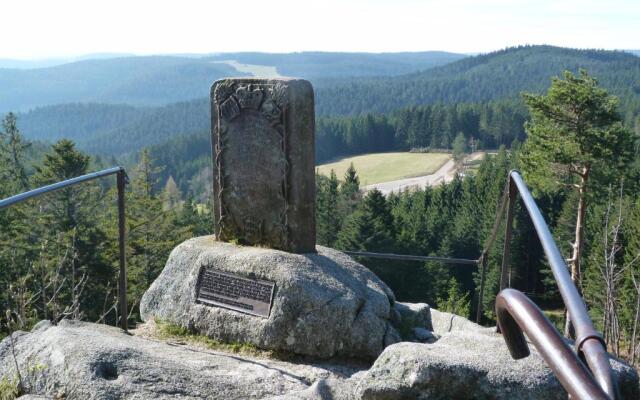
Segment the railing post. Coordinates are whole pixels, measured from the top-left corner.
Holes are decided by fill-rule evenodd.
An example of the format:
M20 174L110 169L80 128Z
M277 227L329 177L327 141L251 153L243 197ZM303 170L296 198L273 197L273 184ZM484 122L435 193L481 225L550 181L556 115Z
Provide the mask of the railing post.
M508 190L508 194L507 213L504 242L502 263L501 267L500 290L504 289L508 286L510 286L511 275L509 270L510 264L510 246L512 235L514 212L516 198L517 194L516 192L517 188L509 177Z
M480 264L480 288L478 296L478 301L476 313L476 323L480 323L482 312L482 305L484 296L485 282L486 278L487 258L487 253L482 253L482 254L479 260Z
M128 330L127 290L126 257L125 206L125 186L127 182L126 172L122 170L117 173L118 211L119 245L119 284L118 286L120 318L120 325L124 332Z

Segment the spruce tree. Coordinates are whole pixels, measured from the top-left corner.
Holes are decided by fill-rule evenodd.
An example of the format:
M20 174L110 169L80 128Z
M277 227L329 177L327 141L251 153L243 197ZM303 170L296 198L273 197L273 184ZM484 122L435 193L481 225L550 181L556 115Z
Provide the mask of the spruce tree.
M49 311L53 319L64 317L97 319L103 295L111 289L107 287L109 281L114 282L115 270L103 250L108 242L104 228L100 223L99 215L105 207L100 188L96 182L88 182L51 193L37 200L38 212L34 213L35 217L33 234L38 238L37 244L42 248L40 257L46 259L40 268L48 267L42 273L40 284L44 285L43 279L51 282L50 295L55 295ZM91 157L77 150L73 141L63 139L51 146L51 152L45 155L41 165L36 166L33 178L34 185L41 186L59 182L88 173Z
M127 209L128 239L129 291L134 313L137 311L137 304L146 290L159 274L164 266L171 249L190 234L190 227L183 227L176 229L176 215L174 210L163 210L162 196L157 192L158 176L161 171L160 167L155 166L147 148L141 152L139 161L132 173L133 177L130 190L126 199Z
M32 145L25 141L20 132L17 126L17 119L16 115L12 113L8 113L0 124L0 177L4 183L0 189L0 195L4 193L9 194L26 190L28 187L28 182L25 163L25 151Z
M466 139L463 132L459 132L455 138L452 145L452 151L453 157L456 163L460 163L463 159L464 155L467 151L467 146Z
M360 187L360 181L353 163L351 163L344 176L344 180L340 186L340 190L339 191L341 207L339 211L342 219L344 219L354 212L361 198Z
M394 245L395 235L393 216L384 196L379 190L375 189L368 192L354 213L348 217L337 239L336 247L341 249L350 250L360 250L382 252L393 250Z
M331 170L330 177L316 176L317 188L316 202L317 208L316 216L317 228L317 243L327 246L332 247L336 241L337 235L341 227L341 220L338 207L339 201L339 195L338 191L339 183L334 170Z

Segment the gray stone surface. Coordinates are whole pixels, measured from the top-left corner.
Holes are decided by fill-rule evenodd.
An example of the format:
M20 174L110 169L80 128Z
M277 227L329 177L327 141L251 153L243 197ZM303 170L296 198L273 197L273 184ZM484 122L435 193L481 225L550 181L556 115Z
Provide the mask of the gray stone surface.
M521 360L512 360L501 335L484 331L455 330L445 334L434 344L400 343L388 346L368 371L352 363L334 360L322 362L282 361L214 351L174 341L159 341L124 334L117 328L87 323L63 321L57 327L44 322L29 333L21 332L14 334L19 364L32 395L23 399L52 398L56 395L64 395L66 399L207 399L334 400L457 399L510 399L545 400L566 399L566 393L532 346L530 356ZM619 361L613 360L624 400L640 399L637 372ZM15 373L8 337L0 343L0 377L13 377ZM143 328L135 333L142 334Z
M357 389L355 383L356 377L360 374L354 374L352 379L348 380L342 379L321 379L317 381L307 389L292 392L287 394L271 397L267 400L358 400Z
M32 395L84 400L89 399L113 400L120 399L194 399L229 400L261 399L302 390L322 379L344 379L344 375L331 371L331 365L296 364L287 362L219 352L170 343L161 342L128 335L116 328L98 324L63 321L57 326L45 325L32 333L15 333L18 362L28 388ZM15 376L15 368L10 353L9 341L8 337L0 343L0 377ZM352 374L355 369L337 368L343 373ZM37 399L32 396L24 399Z
M434 344L398 343L387 348L367 372L357 374L346 383L357 386L356 398L373 400L392 399L528 399L563 400L567 398L567 394L537 352L531 347L531 355L525 359L514 360L510 357L503 338L495 333L458 330L445 334ZM613 366L617 372L624 399L639 399L637 371L614 359Z
M392 325L394 296L390 289L371 272L341 252L319 246L317 254L296 254L270 249L240 246L216 241L211 237L201 237L186 241L174 249L163 271L143 297L140 305L141 315L144 320L158 318L225 342L251 343L261 348L326 358L337 356L375 359L386 346L399 341L400 337ZM249 315L219 307L196 303L196 285L200 271L203 266L243 276L275 282L275 292L270 316L266 318Z
M214 83L211 90L212 118L212 137L214 160L214 209L215 233L222 241L236 241L242 244L259 245L299 253L314 252L316 239L315 224L315 198L314 101L313 88L309 82L299 79L273 79L240 78L219 80Z
M421 327L432 331L431 310L428 304L424 303L408 303L396 302L394 308L398 313L398 317L402 324L412 327Z
M439 339L439 336L433 333L433 332L423 328L417 327L412 329L413 333L413 335L417 341L425 343L433 343Z
M490 333L495 331L495 327L484 327L473 322L461 316L446 312L439 311L435 309L431 309L430 316L431 314L432 330L436 335L442 335L449 332L456 331L479 332Z
M394 400L398 399L437 400L507 399L514 400L565 400L568 395L534 349L528 358L521 360L512 360L501 335L457 330L446 334L434 344L423 344L403 342L387 347L369 370L356 373L348 379L324 379L307 388L272 398L279 400ZM622 391L623 399L630 400L639 398L637 371L620 362L612 360Z

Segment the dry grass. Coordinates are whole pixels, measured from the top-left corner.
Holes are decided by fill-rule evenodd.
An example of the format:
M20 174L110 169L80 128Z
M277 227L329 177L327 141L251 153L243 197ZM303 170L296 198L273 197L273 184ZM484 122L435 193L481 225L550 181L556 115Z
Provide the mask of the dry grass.
M320 174L328 176L333 168L339 179L342 179L350 164L353 163L360 178L361 186L425 175L429 175L435 172L451 158L451 154L443 153L420 153L395 152L391 153L376 153L346 158L333 162L318 166L317 170Z

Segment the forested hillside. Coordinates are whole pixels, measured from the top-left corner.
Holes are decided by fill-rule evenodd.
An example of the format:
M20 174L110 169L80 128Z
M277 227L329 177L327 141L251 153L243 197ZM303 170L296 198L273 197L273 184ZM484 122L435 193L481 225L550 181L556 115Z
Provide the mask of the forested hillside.
M550 85L549 77L559 75L565 70L576 71L582 67L599 78L600 83L614 94L623 98L623 111L640 109L640 58L625 52L568 49L548 46L520 46L465 59L421 73L411 74L393 78L374 78L355 80L346 85L320 88L316 91L318 113L323 114L356 114L366 112L388 112L402 107L439 102L455 103L462 102L478 102L499 99L517 99L522 91L542 92Z
M523 141L525 137L523 125L527 117L526 107L516 101L494 101L496 102L445 104L439 103L405 108L386 114L366 114L348 117L322 117L317 120L316 137L316 162L323 162L339 156L396 150L408 151L412 149L451 149L456 136L460 134L477 149L495 149L502 145L511 146L514 140Z
M155 145L185 134L208 131L210 126L210 106L206 99L175 103L167 106L153 107L136 107L121 105L74 103L38 108L18 116L20 127L30 139L42 140L51 142L63 138L74 139L82 149L96 154L119 155L135 152L144 147Z

